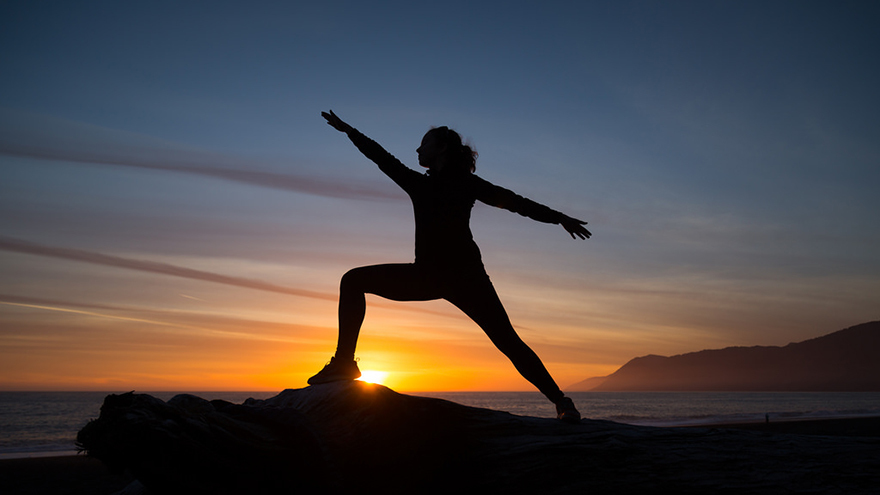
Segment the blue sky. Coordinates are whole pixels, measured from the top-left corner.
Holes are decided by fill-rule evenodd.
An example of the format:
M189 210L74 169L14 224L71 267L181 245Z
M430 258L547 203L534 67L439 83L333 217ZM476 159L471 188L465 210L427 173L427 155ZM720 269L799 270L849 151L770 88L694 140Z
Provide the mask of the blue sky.
M114 367L80 370L73 363L44 374L45 363L97 357L69 339L124 356L133 340L171 347L173 365L142 379L121 370L113 383L198 383L234 357L227 345L211 346L217 328L241 330L241 320L260 323L248 334L253 341L290 340L282 356L255 350L233 359L251 362L250 374L282 377L259 386L299 381L333 351L337 279L355 265L412 260L412 218L407 199L339 134L324 124L319 112L330 108L414 168L417 143L432 124L459 130L479 150L478 175L588 222L594 238L575 243L562 230L484 206L475 208L472 226L488 269L516 325L563 385L617 368L635 355L676 353L730 345L782 345L880 317L880 259L876 212L880 210L880 95L878 6L871 2L404 2L7 2L0 4L0 295L0 348L20 357L0 371L5 388L52 381L62 372L94 387L98 376L112 377ZM417 357L439 342L472 352L461 369L494 370L504 366L478 330L440 302L403 308L371 299L380 310L367 316L361 355L391 369L405 369L406 353L388 343L411 342ZM459 388L528 388L491 374L491 381L459 384ZM303 297L229 283L230 277L316 295ZM206 348L203 367L190 372L181 361L192 346ZM206 334L183 340L180 321L197 318ZM158 317L151 330L133 329L124 318ZM442 374L449 364L439 357L419 377ZM162 364L143 356L142 369L156 370ZM505 367L498 376L519 379ZM258 367L277 360L277 370ZM287 359L303 367L284 368Z

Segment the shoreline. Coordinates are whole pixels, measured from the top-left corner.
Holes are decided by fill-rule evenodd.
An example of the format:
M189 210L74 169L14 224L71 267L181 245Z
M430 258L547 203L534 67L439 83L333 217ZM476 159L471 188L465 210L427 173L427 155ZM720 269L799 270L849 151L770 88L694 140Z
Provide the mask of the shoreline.
M20 456L16 453L7 454L15 456L16 457L0 457L0 468L8 461L23 461L35 459L69 458L78 457L90 457L84 453L80 453L76 451L48 451L46 452L22 453Z
M694 429L732 429L758 431L772 433L821 435L832 436L853 436L880 437L880 415L870 415L866 416L837 416L821 418L773 418L768 422L762 420L746 421L716 422L685 424L617 423L628 425L667 429L681 428ZM0 453L0 467L5 461L50 458L86 457L74 448L67 450L58 450L42 451L38 450Z
M828 436L853 436L880 437L880 414L870 416L847 416L823 418L791 418L771 420L770 422L760 421L745 421L663 425L659 424L635 424L631 426L667 429L683 428L688 429L732 429L758 431L770 433L823 435ZM83 453L73 448L69 450L45 451L29 451L0 453L0 472L7 461L22 461L34 459L89 457ZM628 423L618 423L622 425L631 425ZM592 418L586 418L587 422Z
M120 491L134 481L134 477L126 473L113 473L99 460L83 454L69 455L70 451L40 453L30 452L29 457L15 458L0 458L0 486L4 487L4 494L23 495L51 493L108 495ZM846 442L842 437L880 437L880 416L862 417L784 420L752 423L737 423L667 427L638 427L654 429L658 432L653 434L648 430L640 429L647 438L667 438L670 433L678 439L683 432L693 432L684 435L680 440L698 446L704 445L704 435L697 431L701 429L706 431L706 437L712 437L716 430L752 430L770 441L778 435L798 435L791 440L812 445L807 435L823 435L825 439L815 438L819 442ZM610 428L601 424L605 421L596 421L597 428Z
M716 423L711 424L687 425L667 428L733 429L782 434L791 434L860 437L880 437L880 416L857 416L855 417L837 417L817 419L813 418L803 419L802 418L753 422Z

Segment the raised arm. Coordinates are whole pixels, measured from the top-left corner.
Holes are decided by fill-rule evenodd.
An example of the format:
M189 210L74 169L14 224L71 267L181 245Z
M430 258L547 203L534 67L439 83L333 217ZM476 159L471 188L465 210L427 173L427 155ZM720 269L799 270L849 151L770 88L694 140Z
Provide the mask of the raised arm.
M414 182L423 176L417 172L408 168L376 142L365 136L356 129L342 120L332 111L321 113L329 125L335 129L346 134L359 151L378 166L380 170L388 176L405 191L409 191Z

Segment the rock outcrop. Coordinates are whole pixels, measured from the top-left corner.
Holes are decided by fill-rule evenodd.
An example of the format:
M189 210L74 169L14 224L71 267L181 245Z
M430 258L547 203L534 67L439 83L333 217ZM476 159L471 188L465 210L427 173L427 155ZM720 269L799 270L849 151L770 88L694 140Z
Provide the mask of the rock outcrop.
M572 426L553 419L522 417L491 410L469 407L438 399L402 395L382 386L358 382L340 382L283 392L272 399L234 404L179 395L167 403L146 395L127 394L107 396L99 418L86 425L77 438L88 454L117 469L129 469L149 494L182 493L360 493L438 493L654 493L668 489L678 493L868 493L880 485L880 438L785 435L718 429L640 427L586 419ZM590 405L580 404L588 414Z

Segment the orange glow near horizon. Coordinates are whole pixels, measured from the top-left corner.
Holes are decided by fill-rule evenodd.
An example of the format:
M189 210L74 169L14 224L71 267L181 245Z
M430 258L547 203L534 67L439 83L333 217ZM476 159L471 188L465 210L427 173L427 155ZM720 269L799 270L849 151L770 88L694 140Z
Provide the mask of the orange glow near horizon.
M219 310L201 313L170 310L134 310L109 306L94 310L35 304L6 302L0 320L7 330L0 338L0 390L187 391L274 391L307 387L306 380L328 361L335 345L334 327L276 323L290 316L282 311L264 313L276 321L259 321ZM362 381L380 384L401 392L464 391L529 391L533 389L473 323L453 311L444 316L442 304L429 306L429 313L414 315L411 307L401 303L399 308L373 304L361 335L358 352L363 375ZM535 347L562 388L589 377L611 373L619 366L564 362L571 359L539 346ZM297 316L299 321L321 322L328 308L322 306Z
M312 300L173 280L152 293L138 293L136 298L116 300L106 294L74 296L74 302L48 292L44 299L7 296L0 306L0 390L189 391L277 391L307 387L306 380L331 359L336 341L334 301ZM446 302L397 303L369 296L367 318L362 329L357 351L365 382L378 383L401 392L496 391L534 391L474 323ZM532 288L508 283L502 296L521 337L536 351L562 389L588 378L608 375L632 358L649 353L670 354L697 349L684 328L672 332L636 324L621 333L614 328L582 328L576 318L558 318L568 310L576 315L583 302L556 298L552 311L540 311L542 298ZM101 301L86 305L75 301Z

